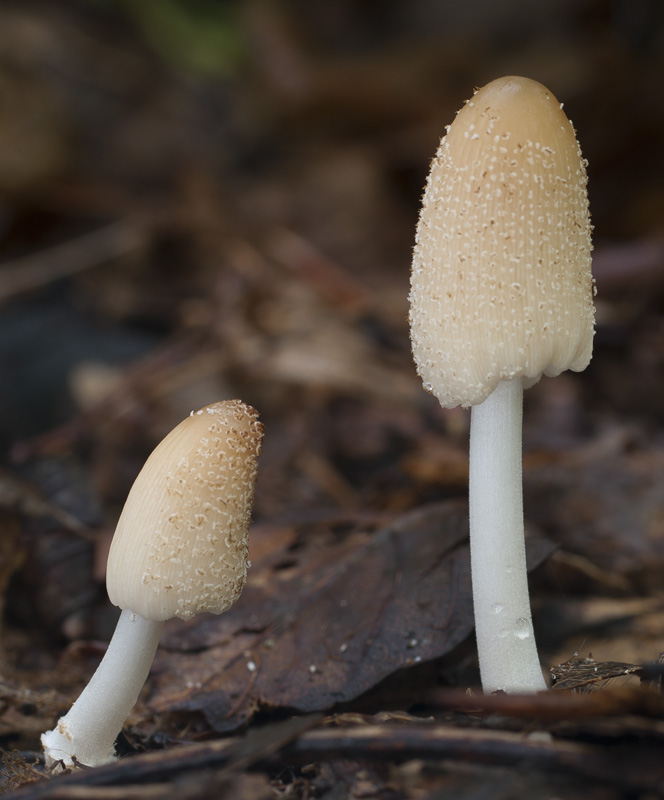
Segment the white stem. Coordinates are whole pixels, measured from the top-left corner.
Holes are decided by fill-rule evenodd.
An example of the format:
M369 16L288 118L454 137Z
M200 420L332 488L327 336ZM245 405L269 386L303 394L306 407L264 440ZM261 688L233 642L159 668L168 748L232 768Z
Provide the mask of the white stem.
M147 620L125 609L121 614L112 639L102 660L90 681L67 714L60 718L55 728L43 734L41 739L45 754L46 764L50 766L61 760L68 767L76 765L97 766L115 759L114 743L146 680L158 645L164 623Z
M546 689L534 639L527 579L524 530L522 486L522 424L523 380L517 379L501 381L486 401L471 408L469 495L471 562L476 633L482 686L485 692L501 690L512 693L531 693Z

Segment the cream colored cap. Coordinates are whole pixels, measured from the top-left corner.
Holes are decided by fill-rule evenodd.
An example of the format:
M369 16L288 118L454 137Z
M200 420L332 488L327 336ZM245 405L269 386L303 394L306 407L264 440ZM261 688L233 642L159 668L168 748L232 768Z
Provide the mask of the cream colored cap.
M107 590L112 603L150 620L161 621L175 617L187 619L200 612L223 613L239 597L246 580L249 526L263 430L256 411L238 400L215 403L193 413L166 436L149 457L131 489L112 540L107 566Z
M430 171L417 230L411 277L410 314L412 349L417 368L426 389L436 395L443 407L468 406L484 401L502 379L524 376L530 386L543 374L553 376L567 369L584 370L591 358L594 322L593 285L591 273L591 228L587 202L585 166L573 128L553 94L538 82L518 76L497 79L476 92L460 111L441 142Z

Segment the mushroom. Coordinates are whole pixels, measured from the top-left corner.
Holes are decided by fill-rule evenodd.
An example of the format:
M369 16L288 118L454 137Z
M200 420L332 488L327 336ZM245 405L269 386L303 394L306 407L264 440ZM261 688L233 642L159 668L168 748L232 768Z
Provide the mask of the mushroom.
M223 613L238 599L246 580L249 526L263 432L256 410L236 400L212 404L186 417L152 452L131 488L112 541L107 564L107 589L111 602L122 609L114 635L99 667L68 713L60 718L55 728L41 735L47 766L56 764L96 766L115 759L114 743L147 678L165 621L174 617L186 620L201 612Z
M469 489L471 563L476 632L483 691L535 692L546 688L534 640L526 571L522 489L522 392L544 376L555 376L567 369L582 371L591 358L594 323L594 288L591 272L591 234L586 187L586 167L572 126L553 94L540 83L521 77L503 77L481 88L461 109L442 140L430 170L417 229L411 277L410 320L413 356L425 388L436 396L443 407L471 406Z

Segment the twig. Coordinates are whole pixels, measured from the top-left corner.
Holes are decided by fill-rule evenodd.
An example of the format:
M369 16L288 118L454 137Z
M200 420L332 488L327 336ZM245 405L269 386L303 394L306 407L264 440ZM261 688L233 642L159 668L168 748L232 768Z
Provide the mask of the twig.
M535 769L584 778L630 791L658 791L664 788L664 764L661 759L661 742L615 743L610 747L561 741L545 741L526 738L522 734L503 731L464 729L441 724L415 723L364 724L355 726L311 728L320 722L320 716L314 715L265 726L250 733L245 738L190 745L128 758L111 765L24 787L9 795L12 800L37 800L81 796L80 787L159 785L194 772L213 771L214 783L218 784L251 767L274 768L277 755L280 763L297 764L344 759L368 761L451 760L459 763ZM105 797L104 793L90 793L90 797Z
M117 222L62 244L44 250L36 254L17 259L0 265L0 302L5 301L38 289L53 282L122 256L143 246L146 240L145 228L133 218Z
M251 731L247 736L179 747L130 757L101 767L72 773L35 784L31 784L5 796L17 800L43 800L57 798L86 796L81 790L85 787L121 787L169 782L188 773L215 769L215 783L219 783L245 770L253 764L268 759L304 732L319 723L323 717L317 714L268 725Z

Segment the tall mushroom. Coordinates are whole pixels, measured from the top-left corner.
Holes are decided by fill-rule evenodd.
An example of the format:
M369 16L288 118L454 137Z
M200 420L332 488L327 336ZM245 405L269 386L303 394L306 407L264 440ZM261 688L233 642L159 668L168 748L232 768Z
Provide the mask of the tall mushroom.
M263 432L256 410L236 400L213 404L193 413L168 434L149 457L131 489L114 534L107 565L107 587L110 600L123 610L105 656L85 689L56 727L41 736L47 764L98 766L115 758L114 743L147 678L165 621L176 616L185 620L200 612L223 613L238 599L246 580L249 524Z
M591 273L591 229L588 210L585 166L573 128L553 94L538 82L517 76L497 79L476 92L459 112L441 142L429 174L417 230L411 277L410 319L413 356L425 388L437 397L443 407L471 406L469 494L472 578L477 640L482 684L485 691L533 692L546 688L534 640L526 571L522 490L522 391L544 375L554 376L567 369L583 370L591 359L594 321L593 284Z

